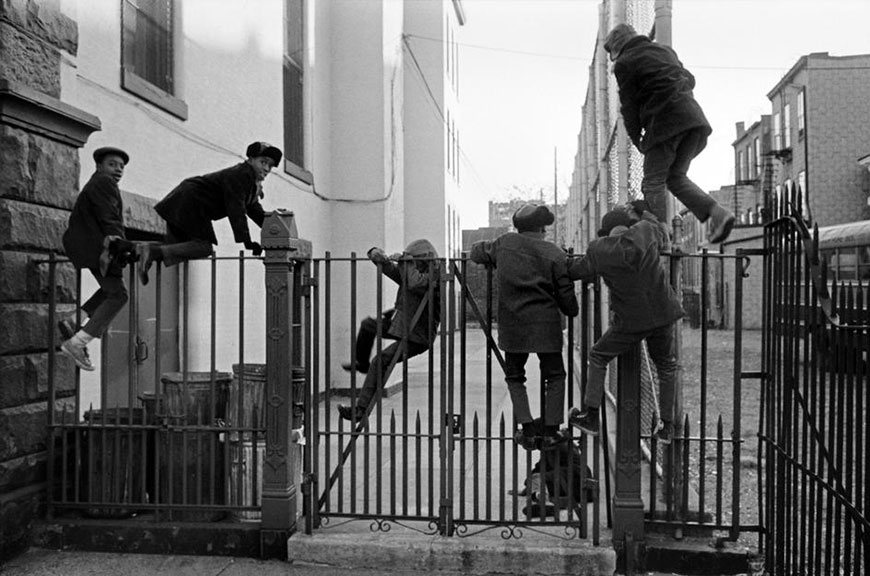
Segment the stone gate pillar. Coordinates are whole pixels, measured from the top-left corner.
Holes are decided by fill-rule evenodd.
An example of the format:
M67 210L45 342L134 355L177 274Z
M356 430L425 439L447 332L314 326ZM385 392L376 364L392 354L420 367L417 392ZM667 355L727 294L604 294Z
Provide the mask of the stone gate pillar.
M618 357L618 380L616 458L615 491L613 498L613 540L617 555L617 567L626 573L632 574L642 566L644 539L644 505L641 495L641 456L640 443L641 421L640 372L640 344Z
M296 271L303 261L310 259L311 247L310 241L299 239L293 212L278 210L267 216L262 227L261 242L264 249L266 313L266 387L265 391L266 429L266 452L263 471L261 552L264 557L287 558L287 537L295 531L297 523L301 449L294 441L292 430L298 426L294 423L293 406L302 399L294 398L293 377L295 365L303 356L300 352L303 345L297 329L301 322L299 300L302 296L300 276Z
M61 238L79 188L79 149L100 125L98 118L61 101L60 76L62 50L75 55L79 36L76 23L61 13L58 2L0 1L0 314L4 318L0 336L0 563L29 546L34 522L44 515L48 482L50 434L48 426L51 413L73 405L75 393L74 365L60 356L54 369L57 387L49 391L48 316L48 257L51 252L62 252ZM59 301L75 302L75 272L70 266L59 266L56 284Z

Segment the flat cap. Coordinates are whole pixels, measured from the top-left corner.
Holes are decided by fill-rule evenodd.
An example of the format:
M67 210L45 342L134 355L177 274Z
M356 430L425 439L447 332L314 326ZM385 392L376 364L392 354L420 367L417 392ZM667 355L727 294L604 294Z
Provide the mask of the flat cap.
M125 165L129 163L129 155L123 150L119 148L110 146L100 147L93 152L93 157L96 163L100 163L107 155L115 155L119 157L124 161Z

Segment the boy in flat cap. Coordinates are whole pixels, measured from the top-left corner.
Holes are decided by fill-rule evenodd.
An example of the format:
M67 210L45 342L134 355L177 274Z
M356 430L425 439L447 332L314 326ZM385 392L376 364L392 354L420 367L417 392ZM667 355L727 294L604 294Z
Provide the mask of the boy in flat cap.
M80 308L89 318L82 328L76 330L69 320L60 320L59 327L65 339L60 346L61 350L73 359L79 368L90 371L95 369L89 358L87 347L90 341L103 335L113 319L128 301L128 292L122 274L122 269L135 253L133 244L125 239L123 219L123 205L118 185L130 157L125 151L114 147L100 147L92 153L96 164L95 172L82 189L77 198L69 218L68 227L62 239L65 252L73 264L79 269L86 268L90 270L99 284L99 288Z
M599 411L603 398L607 365L609 361L646 339L649 354L659 377L661 426L656 432L659 442L669 444L673 434L673 411L674 385L678 367L674 347L674 325L684 312L660 262L660 253L668 247L668 233L666 227L660 223L644 201L637 201L633 205L615 208L603 216L598 238L590 243L585 256L574 259L567 265L571 280L592 281L596 275L601 277L609 290L613 320L607 331L595 342L590 351L587 381L582 410L572 408L568 419L571 425L590 435L599 435Z
M148 284L148 272L153 262L163 262L168 267L188 260L206 257L212 255L212 245L218 245L212 223L228 216L234 235L235 241L241 243L257 257L262 251L260 244L252 240L247 221L248 217L261 227L266 216L260 201L262 197L262 182L272 169L280 164L282 152L276 147L264 142L254 142L247 147L245 161L231 167L201 176L188 178L183 181L155 206L155 210L167 223L167 232L164 244L141 244L138 272L141 283Z
M558 430L563 420L566 373L562 356L562 314L571 317L576 316L579 310L572 283L567 272L567 254L553 243L544 239L545 227L555 222L554 214L545 206L525 204L513 214L513 224L518 232L509 232L492 241L477 242L471 247L470 260L495 267L498 290L498 345L504 352L505 378L512 402L515 422L521 427L514 435L515 442L528 449L553 447L558 437ZM544 398L542 410L543 431L536 426L531 412L526 388L525 366L530 352L538 355Z
M394 340L369 362L378 332L378 321L371 317L364 319L359 330L356 343L356 367L348 363L342 366L347 370L355 369L366 374L364 383L357 396L355 406L339 405L338 411L341 418L353 421L361 420L369 411L371 402L379 384L383 385L389 376L391 364L423 353L430 348L435 339L440 319L440 289L438 264L431 261L439 256L435 248L426 238L410 242L402 253L389 256L380 248L375 247L368 250L368 257L375 265L380 264L382 273L399 285L393 309L382 312L380 327L381 337Z
M686 176L693 159L704 149L712 129L693 94L696 79L682 64L673 50L668 46L652 42L647 36L637 34L629 24L617 24L606 38L604 46L614 64L613 70L618 83L621 113L628 136L644 157L641 189L653 212L661 222L667 221L666 188L702 222L710 222L708 237L711 243L721 243L727 238L735 222L735 216Z

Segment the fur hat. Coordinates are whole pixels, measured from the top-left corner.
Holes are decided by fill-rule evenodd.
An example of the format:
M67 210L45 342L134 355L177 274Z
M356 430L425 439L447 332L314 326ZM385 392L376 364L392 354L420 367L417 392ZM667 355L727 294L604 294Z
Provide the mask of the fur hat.
M124 151L119 148L110 146L100 147L93 152L93 157L96 163L100 164L107 155L115 155L119 157L123 160L125 165L129 163L129 155Z
M633 220L625 207L618 207L606 213L601 220L601 227L598 231L598 237L607 237L613 229L618 226L630 227L634 221Z
M629 40L638 35L633 27L624 23L620 23L615 26L608 34L605 40L604 48L610 55L612 61L618 57Z
M282 153L280 149L266 142L253 142L246 148L246 154L247 158L265 157L271 158L277 167L280 163L282 158Z
M546 206L531 204L524 204L513 214L512 221L514 226L518 232L538 230L554 223L555 217L551 211Z

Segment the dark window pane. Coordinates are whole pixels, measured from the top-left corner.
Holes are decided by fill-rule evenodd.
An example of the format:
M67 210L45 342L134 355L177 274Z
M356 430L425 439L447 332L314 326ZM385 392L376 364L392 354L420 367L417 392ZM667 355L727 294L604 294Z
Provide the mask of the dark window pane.
M303 0L285 0L285 50L283 66L284 114L284 138L285 158L300 168L304 168L303 91L304 81L303 74L304 52L303 17Z
M172 52L172 20L173 4L172 0L122 0L123 11L122 50L124 67L141 78L169 93L173 93Z

